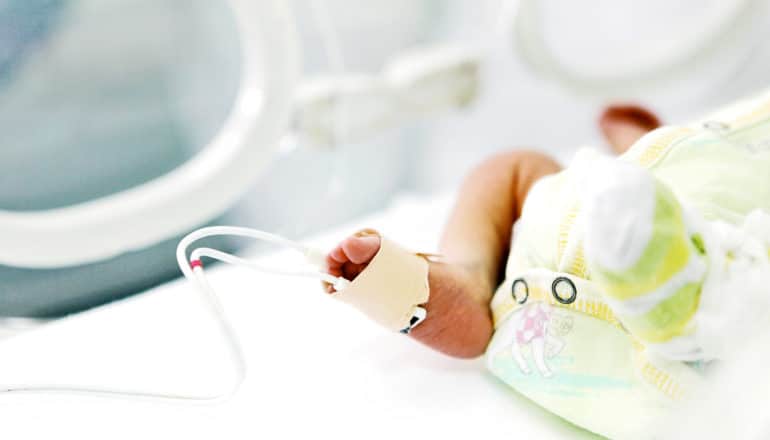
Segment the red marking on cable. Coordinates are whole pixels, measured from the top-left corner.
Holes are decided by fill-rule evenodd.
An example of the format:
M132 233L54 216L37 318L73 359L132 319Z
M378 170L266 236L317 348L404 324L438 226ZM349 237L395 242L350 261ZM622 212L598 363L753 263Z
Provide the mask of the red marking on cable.
M203 268L203 266L201 260L197 259L190 262L190 266L192 270L193 269L197 267Z

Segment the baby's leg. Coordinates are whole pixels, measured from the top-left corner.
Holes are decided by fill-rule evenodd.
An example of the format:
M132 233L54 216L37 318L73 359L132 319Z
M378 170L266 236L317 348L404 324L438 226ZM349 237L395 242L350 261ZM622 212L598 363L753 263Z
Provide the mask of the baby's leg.
M446 261L441 263L431 263L429 272L430 300L425 306L428 312L426 320L412 331L409 335L438 350L455 357L476 357L484 352L493 331L488 304L494 289L501 278L511 239L512 224L519 216L525 197L533 183L540 177L559 171L558 164L544 155L532 152L517 151L495 155L476 167L465 180L460 189L458 199L442 236L440 250ZM379 249L379 238L370 236L363 237L351 236L339 244L327 257L329 272L334 275L352 279L360 273Z

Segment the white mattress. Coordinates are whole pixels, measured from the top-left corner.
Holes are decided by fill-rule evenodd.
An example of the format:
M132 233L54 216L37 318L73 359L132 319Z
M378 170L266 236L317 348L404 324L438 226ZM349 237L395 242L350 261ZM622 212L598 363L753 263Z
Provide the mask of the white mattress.
M460 361L438 354L401 335L384 331L353 310L324 296L315 281L257 274L235 267L218 266L207 270L243 345L250 371L244 384L234 397L220 404L182 404L144 400L130 400L60 394L0 394L0 435L4 438L75 438L82 439L127 438L242 439L265 438L434 438L440 435L454 438L466 434L479 438L485 435L502 438L559 438L589 435L528 402L486 372L480 360ZM192 286L179 279L138 296L65 319L0 341L0 384L62 383L132 387L161 391L206 392L226 387L233 375L226 352L207 312L201 307ZM313 239L316 245L327 247L362 226L374 227L411 247L433 250L452 199L447 196L430 199L402 198L389 209ZM291 263L290 255L282 252L259 257L269 264Z

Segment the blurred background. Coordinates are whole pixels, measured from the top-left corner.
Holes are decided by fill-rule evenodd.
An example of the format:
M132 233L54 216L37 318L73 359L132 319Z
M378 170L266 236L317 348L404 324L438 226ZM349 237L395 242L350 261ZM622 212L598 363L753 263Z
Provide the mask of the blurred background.
M608 102L631 101L649 106L669 122L685 121L719 105L770 86L770 2L763 0L636 1L630 0L478 0L288 0L281 3L289 13L301 64L289 127L275 145L252 145L272 149L271 161L254 165L254 180L239 201L210 223L244 225L300 238L384 207L397 196L407 194L430 197L451 192L469 168L497 150L535 147L567 162L578 146L602 147L596 125L597 115ZM228 3L208 0L0 0L0 211L31 212L71 206L109 196L163 176L192 158L220 131L238 95L243 62L237 21L249 24L249 17L236 18ZM149 247L129 250L114 258L53 268L32 268L8 263L0 266L0 316L53 318L139 292L180 275L173 254L177 240L188 228ZM236 243L220 242L217 246L233 249Z

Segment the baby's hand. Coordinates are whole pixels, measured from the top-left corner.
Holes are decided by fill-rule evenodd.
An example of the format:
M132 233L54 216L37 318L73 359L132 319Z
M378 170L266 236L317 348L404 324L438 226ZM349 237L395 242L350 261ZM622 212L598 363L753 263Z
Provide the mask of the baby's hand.
M346 238L329 253L326 258L327 269L328 273L334 276L341 277L351 281L366 268L368 264L376 254L380 247L380 238L375 235L353 235ZM332 294L335 290L331 284L326 284L326 291Z

